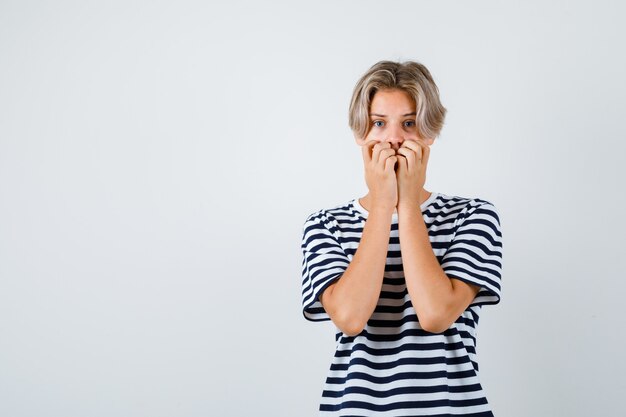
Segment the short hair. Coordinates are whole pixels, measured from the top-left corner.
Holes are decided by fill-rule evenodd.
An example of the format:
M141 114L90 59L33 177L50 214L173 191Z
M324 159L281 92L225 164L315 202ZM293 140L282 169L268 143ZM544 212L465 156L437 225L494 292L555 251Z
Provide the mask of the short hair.
M371 128L369 113L372 100L376 92L380 90L397 89L405 91L412 97L416 104L416 126L418 134L421 138L436 138L443 127L445 116L448 110L440 103L439 91L428 69L419 62L412 61L396 62L384 60L373 65L359 80L355 86L349 108L349 125L354 134L363 139L369 132Z

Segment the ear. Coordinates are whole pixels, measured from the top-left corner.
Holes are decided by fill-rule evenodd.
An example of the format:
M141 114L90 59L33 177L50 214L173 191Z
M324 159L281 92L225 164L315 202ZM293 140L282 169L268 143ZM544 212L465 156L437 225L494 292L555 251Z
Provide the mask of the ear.
M430 146L434 143L435 139L433 138L427 138L423 140Z

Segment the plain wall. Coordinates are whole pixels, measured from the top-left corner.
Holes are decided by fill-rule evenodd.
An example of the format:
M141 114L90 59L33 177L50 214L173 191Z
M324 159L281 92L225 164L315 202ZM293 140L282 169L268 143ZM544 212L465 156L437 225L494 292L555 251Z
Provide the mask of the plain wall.
M431 70L448 113L442 133L430 150L426 190L487 199L499 208L503 234L502 302L482 309L477 348L483 386L496 416L618 416L625 387L624 334L621 316L626 287L620 265L624 251L625 105L624 6L618 1L476 1L468 2L412 1L380 2L362 1L273 2L132 1L70 2L1 1L0 6L0 416L314 416L334 349L334 326L304 320L301 309L301 227L308 213L367 194L360 151L348 127L348 104L355 82L378 60L419 60Z

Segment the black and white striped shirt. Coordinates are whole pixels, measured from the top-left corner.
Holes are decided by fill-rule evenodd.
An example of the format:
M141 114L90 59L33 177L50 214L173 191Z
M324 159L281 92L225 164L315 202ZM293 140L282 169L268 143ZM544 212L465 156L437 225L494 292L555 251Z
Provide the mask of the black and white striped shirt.
M499 216L494 205L484 199L454 196L434 192L421 206L433 251L446 275L480 286L480 290L473 301L457 320L443 333L431 333L422 329L406 288L399 245L397 212L393 212L389 244L382 288L377 306L362 332L352 338L336 328L336 350L325 381L319 411L319 416L494 416L480 382L476 344L477 326L482 305L500 302L502 258L502 237ZM304 317L311 321L330 320L319 300L321 292L343 274L356 252L368 213L355 198L346 203L314 212L307 217L302 229L302 304Z

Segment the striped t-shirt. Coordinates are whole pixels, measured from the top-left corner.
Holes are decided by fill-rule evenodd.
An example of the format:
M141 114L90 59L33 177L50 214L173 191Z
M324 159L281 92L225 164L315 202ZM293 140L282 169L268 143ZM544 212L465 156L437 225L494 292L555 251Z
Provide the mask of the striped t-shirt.
M398 214L393 212L387 256L381 293L375 310L361 333L355 336L347 336L336 326L336 349L324 384L319 411L319 416L494 416L480 381L476 346L477 326L482 305L500 302L502 255L502 237L498 213L494 205L483 199L454 196L434 192L420 205L433 251L446 275L481 287L475 298L458 319L444 332L432 333L422 329L411 302L404 278L398 234ZM331 320L318 299L322 292L346 270L357 249L368 213L360 204L357 197L346 203L313 212L307 217L302 230L302 304L304 317L311 321Z

